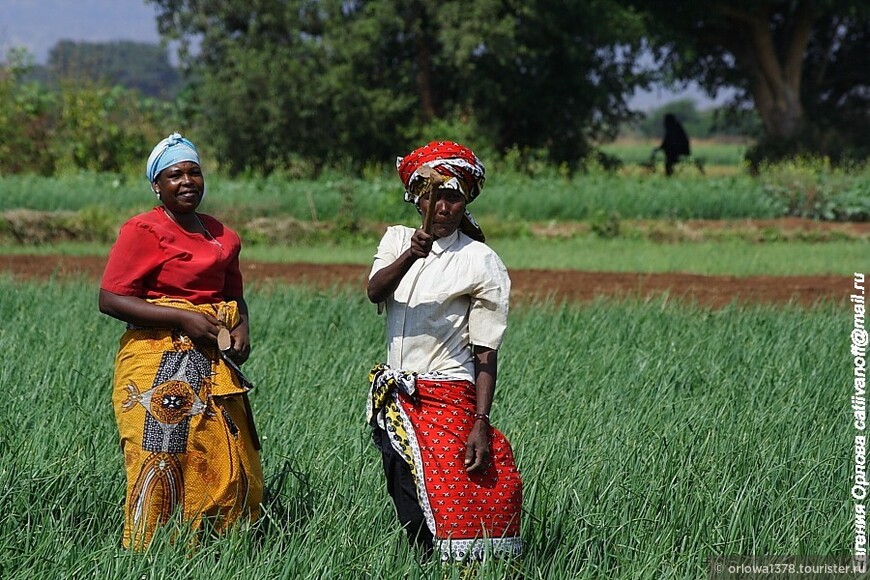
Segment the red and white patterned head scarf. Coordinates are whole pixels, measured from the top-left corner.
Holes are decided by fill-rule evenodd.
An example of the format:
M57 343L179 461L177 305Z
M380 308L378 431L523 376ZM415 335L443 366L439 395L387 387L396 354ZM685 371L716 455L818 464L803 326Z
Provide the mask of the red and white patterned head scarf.
M415 150L404 157L397 157L397 169L405 190L405 201L416 203L417 200L412 192L418 169L424 165L430 167L449 179L440 187L459 190L465 196L467 204L473 201L480 193L485 181L485 168L478 158L469 148L451 141L434 141Z

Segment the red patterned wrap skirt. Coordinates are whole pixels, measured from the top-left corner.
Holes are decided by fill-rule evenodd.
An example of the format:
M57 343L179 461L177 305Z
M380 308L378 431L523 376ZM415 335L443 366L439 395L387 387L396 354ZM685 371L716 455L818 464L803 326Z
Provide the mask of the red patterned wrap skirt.
M466 472L464 464L467 440L474 423L476 392L474 384L468 381L434 378L430 375L418 375L412 389L392 388L386 392L385 411L382 417L392 445L408 462L415 480L419 502L434 540L435 549L440 551L442 560L478 560L490 555L497 557L519 555L522 548L520 537L520 515L522 500L522 483L509 442L495 427L490 429L491 460L485 468L471 473Z

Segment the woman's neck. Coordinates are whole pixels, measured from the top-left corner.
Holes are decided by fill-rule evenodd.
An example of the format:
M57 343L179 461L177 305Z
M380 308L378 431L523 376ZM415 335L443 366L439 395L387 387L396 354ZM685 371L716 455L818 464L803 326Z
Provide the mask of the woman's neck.
M203 224L195 212L185 213L176 213L169 210L163 205L162 209L168 218L176 223L185 230L191 233L199 233L204 234L205 232Z

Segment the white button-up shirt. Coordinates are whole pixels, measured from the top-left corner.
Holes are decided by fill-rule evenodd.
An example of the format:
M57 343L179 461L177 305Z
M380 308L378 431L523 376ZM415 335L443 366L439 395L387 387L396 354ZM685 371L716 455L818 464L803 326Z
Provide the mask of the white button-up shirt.
M436 239L428 256L415 261L386 302L388 363L392 368L423 373L440 372L456 379L474 381L474 361L471 345L499 349L506 327L509 304L510 282L506 268L496 253L485 244L473 240L457 231L449 237ZM379 270L392 263L409 247L414 229L403 226L393 226L388 228L378 247L369 279Z

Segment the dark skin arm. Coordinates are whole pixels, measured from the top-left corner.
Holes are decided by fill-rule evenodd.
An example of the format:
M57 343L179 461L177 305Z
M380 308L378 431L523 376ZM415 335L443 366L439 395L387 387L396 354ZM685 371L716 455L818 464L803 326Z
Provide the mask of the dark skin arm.
M406 250L391 264L378 271L369 281L367 287L367 295L370 301L375 304L385 301L395 290L415 261L429 255L434 240L433 236L426 234L423 230L418 228L412 236L410 247Z
M101 312L127 323L143 327L178 328L197 344L204 346L215 346L221 323L212 315L153 304L139 297L115 294L101 289L99 295L99 308ZM240 362L246 361L250 348L248 334L248 322L247 307L242 299L239 304L242 321L231 333L233 340L233 347L230 352L234 359Z
M238 364L243 364L249 358L250 352L249 319L247 303L242 297L236 297L226 299L237 302L240 320L239 324L231 330L232 346L228 353L231 358Z
M474 346L476 400L475 413L489 415L494 395L497 376L497 350L480 346ZM464 464L467 472L472 472L484 469L489 463L491 454L490 447L490 425L482 419L476 419L467 440Z

